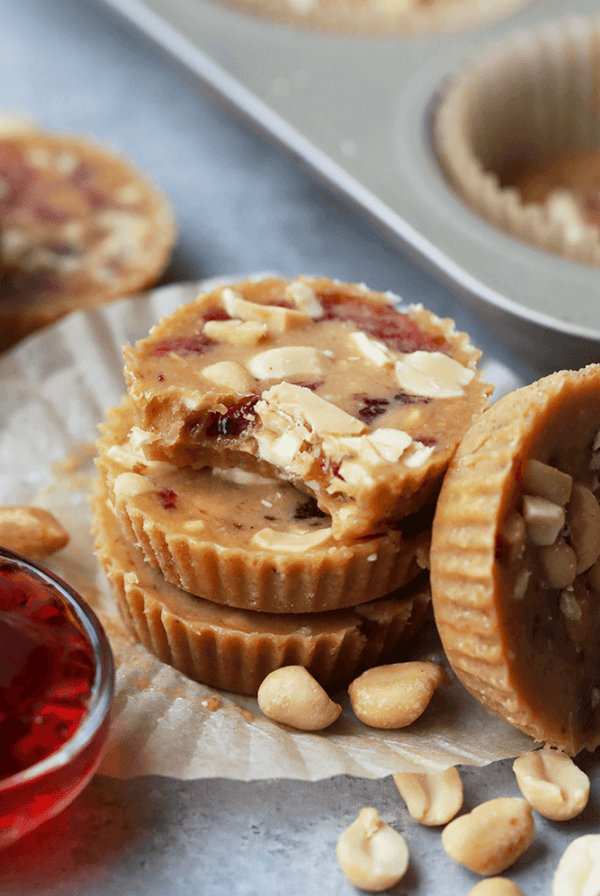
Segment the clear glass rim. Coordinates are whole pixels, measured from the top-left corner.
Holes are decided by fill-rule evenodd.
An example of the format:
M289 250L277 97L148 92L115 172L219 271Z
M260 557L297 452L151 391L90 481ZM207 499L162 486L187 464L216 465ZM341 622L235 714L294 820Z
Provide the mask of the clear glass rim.
M95 664L95 673L92 685L89 704L86 714L76 731L58 750L24 770L7 778L0 779L0 792L34 780L68 764L90 742L107 718L113 698L115 682L115 667L113 653L106 633L95 613L75 590L54 573L29 558L4 548L0 547L0 568L7 562L25 570L52 588L56 589L72 610L83 629L92 647Z

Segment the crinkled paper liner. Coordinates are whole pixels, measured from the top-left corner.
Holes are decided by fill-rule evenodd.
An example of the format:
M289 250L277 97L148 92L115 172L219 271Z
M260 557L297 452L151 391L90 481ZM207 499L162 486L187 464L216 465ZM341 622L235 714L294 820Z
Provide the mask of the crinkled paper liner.
M283 778L316 780L342 773L376 779L400 771L436 770L455 764L482 765L530 750L535 742L482 708L449 672L449 683L439 688L424 715L406 730L382 731L365 727L352 714L345 692L334 696L343 706L343 714L327 732L306 733L279 726L262 715L254 698L219 692L193 682L153 657L127 635L111 599L109 588L92 550L89 498L95 473L93 444L106 407L118 403L125 389L121 345L145 335L157 320L197 294L198 283L165 287L142 297L120 301L91 312L75 314L36 335L0 359L2 414L0 421L0 504L30 503L50 509L70 531L71 543L47 563L88 600L100 617L111 640L118 669L111 738L101 772L121 778L152 774L188 779L216 777L244 780ZM492 359L486 365L486 377L504 392L520 385L508 369ZM430 629L420 638L416 656L444 659L436 632Z
M522 204L516 187L501 188L494 166L511 157L557 154L569 150L596 150L600 144L600 71L597 64L600 47L600 16L587 17L572 17L528 30L520 30L486 47L470 60L447 88L435 115L435 141L440 161L451 183L472 209L488 221L513 236L537 247L577 262L600 266L600 231L590 224L575 241L563 223L551 218L546 206L538 203Z
M378 36L393 35L413 36L441 34L475 30L507 18L528 4L528 0L429 0L425 3L420 0L362 0L222 0L223 4L268 19L274 19L295 27L308 30Z

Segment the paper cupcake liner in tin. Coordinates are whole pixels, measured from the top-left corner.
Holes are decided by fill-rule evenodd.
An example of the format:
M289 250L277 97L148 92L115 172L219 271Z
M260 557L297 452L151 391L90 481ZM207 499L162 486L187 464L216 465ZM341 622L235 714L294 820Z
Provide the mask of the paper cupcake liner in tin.
M93 526L97 556L105 572L124 623L135 638L161 660L193 679L213 687L244 694L255 694L262 680L274 669L291 664L304 666L325 686L343 686L360 671L381 661L417 632L429 609L430 595L427 573L415 586L361 606L326 613L297 615L258 613L219 605L195 596L170 584L157 569L146 563L144 556L121 527L108 500L103 482L98 480L93 501Z
M600 44L600 17L573 17L515 33L483 49L452 81L438 107L435 118L435 139L439 160L452 186L476 213L507 233L534 246L577 262L600 266L600 228L592 222L600 220L600 162L587 157L600 147L600 74L597 63Z
M405 36L454 32L479 28L504 19L526 5L527 0L365 0L285 0L224 0L225 4L265 18L280 21L297 28L325 32L355 33L369 35L401 34Z
M141 549L147 562L158 568L170 583L215 603L259 612L282 613L320 612L349 607L381 597L416 577L428 564L432 512L427 509L405 520L405 526L414 528L414 532L394 530L341 543L331 537L330 519L323 514L310 516L311 501L287 482L244 477L242 481L204 469L177 468L165 463L148 461L132 452L128 437L132 422L131 404L127 400L119 407L109 409L107 422L102 425L97 464L112 505L128 538Z

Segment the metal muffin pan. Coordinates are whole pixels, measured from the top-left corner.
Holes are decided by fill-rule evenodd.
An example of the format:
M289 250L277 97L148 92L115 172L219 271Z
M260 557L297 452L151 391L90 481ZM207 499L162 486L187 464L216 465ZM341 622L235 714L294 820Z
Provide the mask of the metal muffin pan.
M211 87L252 122L370 217L402 251L436 276L456 297L472 306L500 339L510 344L517 357L546 370L581 365L600 357L600 270L566 260L537 249L499 231L472 212L447 184L436 158L431 122L438 100L450 78L487 45L519 29L597 12L597 0L534 0L501 21L473 32L417 36L358 37L309 32L255 17L208 0L99 0L132 24L192 75Z

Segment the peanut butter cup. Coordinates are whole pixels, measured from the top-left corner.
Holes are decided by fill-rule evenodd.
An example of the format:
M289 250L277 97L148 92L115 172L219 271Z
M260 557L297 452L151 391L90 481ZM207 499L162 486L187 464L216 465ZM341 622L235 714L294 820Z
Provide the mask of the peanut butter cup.
M490 710L538 740L573 754L600 745L600 650L598 646L600 585L600 365L591 365L581 370L558 372L501 399L469 429L451 463L441 491L434 520L431 554L432 597L436 621L449 661L467 688Z
M269 477L280 477L316 498L318 506L330 516L333 538L359 537L416 512L435 498L445 469L468 425L487 407L490 388L475 368L480 352L452 324L416 305L400 312L391 296L332 280L299 277L289 281L277 278L244 282L203 295L158 323L147 337L124 349L126 378L133 405L137 439L147 458L182 466L238 467Z

